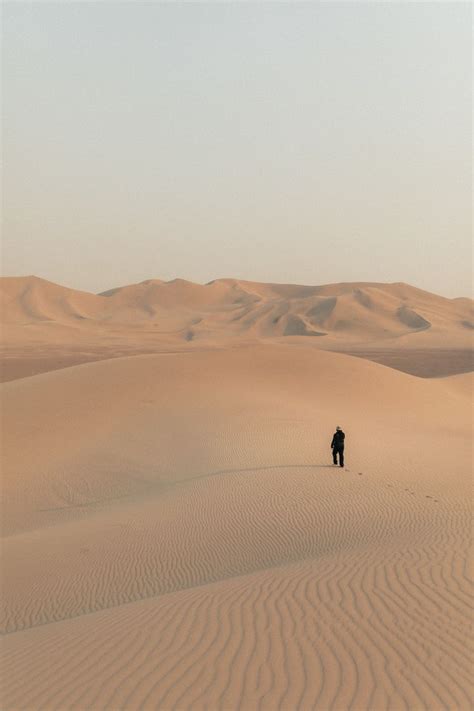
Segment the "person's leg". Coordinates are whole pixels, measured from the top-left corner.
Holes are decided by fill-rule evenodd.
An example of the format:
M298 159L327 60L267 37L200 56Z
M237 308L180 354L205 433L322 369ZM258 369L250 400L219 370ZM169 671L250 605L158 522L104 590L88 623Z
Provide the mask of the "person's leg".
M339 463L342 468L344 465L344 449L342 446L339 451Z
M333 462L336 466L337 464L337 451L336 447L333 447L332 451L333 455Z

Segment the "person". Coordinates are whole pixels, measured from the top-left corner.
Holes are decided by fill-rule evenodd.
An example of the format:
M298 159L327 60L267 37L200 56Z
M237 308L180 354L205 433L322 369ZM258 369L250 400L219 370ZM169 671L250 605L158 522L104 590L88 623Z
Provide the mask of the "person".
M345 434L342 430L340 426L336 426L336 431L333 437L331 445L333 456L333 463L337 466L337 455L339 455L339 464L342 468L344 465L344 446Z

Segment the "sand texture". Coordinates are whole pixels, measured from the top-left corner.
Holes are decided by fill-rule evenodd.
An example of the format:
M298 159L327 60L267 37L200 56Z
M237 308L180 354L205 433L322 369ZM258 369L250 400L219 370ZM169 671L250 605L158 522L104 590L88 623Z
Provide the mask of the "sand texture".
M383 352L380 322L389 330L390 351L407 363L423 362L419 352L469 351L468 300L448 300L402 285L290 287L221 280L205 286L153 281L96 296L68 290L36 279L6 280L5 347L19 369L2 386L2 708L28 710L293 710L471 709L473 689L471 549L472 373L459 371L444 377L418 377L363 354L363 345ZM346 467L333 467L329 446L336 423L347 432ZM298 312L308 329L311 309L314 328L325 328L334 347L319 346L322 338L293 333ZM22 367L35 348L43 353L43 372L27 377ZM199 312L206 334L188 340L170 327L186 329ZM289 307L279 333L268 325L283 302ZM350 338L337 332L336 309L350 322ZM78 361L52 367L68 346ZM153 331L155 319L164 332L158 338ZM410 304L396 316L404 297Z

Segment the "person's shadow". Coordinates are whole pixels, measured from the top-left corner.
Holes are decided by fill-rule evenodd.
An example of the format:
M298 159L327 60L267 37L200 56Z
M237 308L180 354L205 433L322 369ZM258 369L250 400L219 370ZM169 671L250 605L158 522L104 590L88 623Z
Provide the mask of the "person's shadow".
M331 464L282 464L284 465L257 466L244 468L226 469L217 470L206 474L198 475L196 477L192 477L192 480L204 479L210 477L229 474L246 473L278 469L304 469L327 468L333 468L337 465ZM190 481L188 479L184 481Z
M305 469L328 468L333 468L338 465L330 464L285 464L283 465L259 466L243 468L225 469L218 470L204 474L199 474L195 476L171 482L160 481L158 485L161 489L165 485L183 485L191 481L195 481L217 476L230 474L245 473L278 469ZM128 498L129 493L113 497L62 506L49 508L37 509L40 512L46 512L79 508L83 508L97 504ZM156 488L157 484L149 482L146 488L147 493Z

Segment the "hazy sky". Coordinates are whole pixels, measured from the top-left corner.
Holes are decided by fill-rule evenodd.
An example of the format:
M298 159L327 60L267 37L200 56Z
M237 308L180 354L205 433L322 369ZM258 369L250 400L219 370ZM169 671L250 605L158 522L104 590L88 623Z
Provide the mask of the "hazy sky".
M3 274L33 274L77 288L96 291L149 278L185 278L201 282L229 276L254 280L317 284L352 280L405 281L449 296L466 295L471 291L471 4L451 2L311 2L119 3L105 0L101 2L4 2L3 53Z

